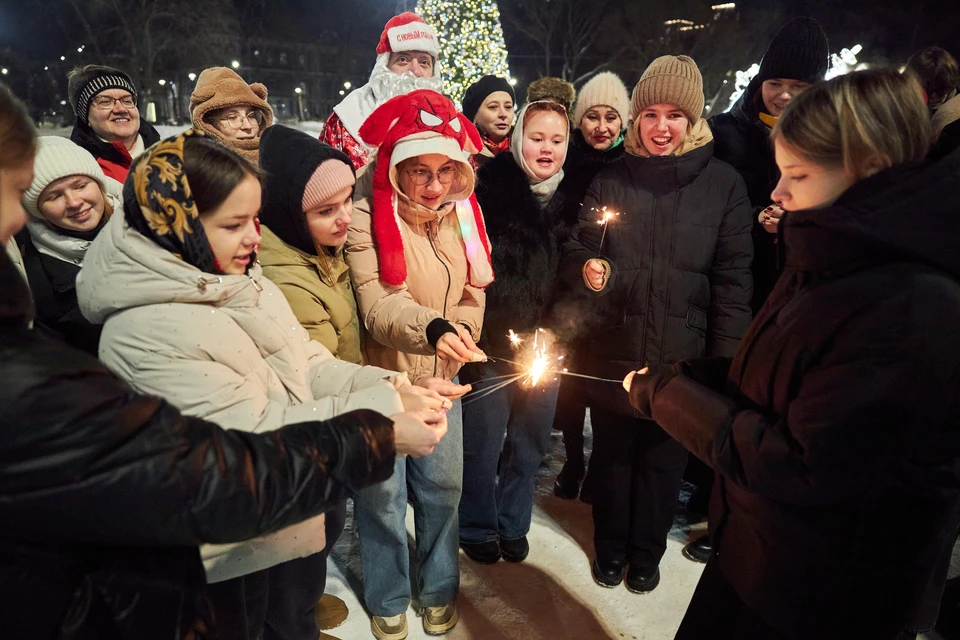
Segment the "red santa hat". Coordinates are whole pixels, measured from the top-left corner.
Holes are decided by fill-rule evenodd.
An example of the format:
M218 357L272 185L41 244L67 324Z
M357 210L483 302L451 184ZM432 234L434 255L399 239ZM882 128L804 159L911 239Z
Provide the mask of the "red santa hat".
M397 286L406 281L407 273L399 215L397 211L398 192L395 183L395 167L402 160L428 153L439 153L462 165L461 169L472 177L472 171L464 153L478 153L482 145L480 135L475 126L460 113L449 99L431 90L417 90L391 99L377 108L361 127L360 134L366 142L378 148L373 180L372 217L372 230L378 257L380 277L387 284ZM468 281L473 287L484 288L494 280L489 241L482 213L471 186L458 194L448 194L458 199L454 207L468 262Z
M411 12L406 12L392 18L386 23L377 48L377 54L394 53L405 51L423 51L431 54L435 59L439 57L439 43L436 31L419 16Z

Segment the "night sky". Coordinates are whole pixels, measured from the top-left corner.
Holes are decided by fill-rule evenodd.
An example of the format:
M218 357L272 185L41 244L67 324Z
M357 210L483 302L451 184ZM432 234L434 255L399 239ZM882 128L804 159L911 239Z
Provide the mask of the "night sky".
M819 20L827 32L833 50L860 42L865 46L866 54L892 61L903 59L916 49L937 44L960 55L960 0L740 0L738 4L743 20L749 20L750 11L778 5L787 18L797 15L809 15ZM345 20L360 21L363 33L369 33L371 48L384 22L404 2L395 0L262 0L267 10L266 27L270 36L306 41L327 29L336 29L339 22ZM57 0L0 0L0 52L8 51L33 60L56 56L83 41L81 32L69 24L69 10L64 17L57 9L62 3ZM512 53L523 53L524 43L507 41ZM500 0L502 7L512 0ZM405 4L410 7L416 4L411 0Z

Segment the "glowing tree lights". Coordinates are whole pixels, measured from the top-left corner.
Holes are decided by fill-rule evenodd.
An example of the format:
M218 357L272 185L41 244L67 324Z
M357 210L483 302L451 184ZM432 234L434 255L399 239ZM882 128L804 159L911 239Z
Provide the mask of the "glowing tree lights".
M419 0L415 12L438 31L441 51L440 58L445 93L459 106L466 88L484 75L491 74L510 79L507 55L498 6L495 0Z

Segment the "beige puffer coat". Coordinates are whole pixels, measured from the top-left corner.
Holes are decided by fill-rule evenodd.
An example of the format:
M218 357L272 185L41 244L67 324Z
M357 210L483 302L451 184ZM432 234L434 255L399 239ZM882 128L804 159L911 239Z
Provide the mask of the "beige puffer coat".
M278 287L263 277L258 263L250 269L250 276L204 274L129 227L122 213L113 217L89 249L76 283L81 312L92 322L105 324L98 353L104 364L142 393L164 397L186 414L205 418L223 427L253 432L271 431L288 424L326 419L354 409L372 409L389 416L404 410L396 388L406 382L406 376L374 367L362 367L335 359L326 348L308 337ZM234 545L207 545L201 548L209 582L221 581L321 551L325 545L322 515L265 537Z
M485 298L485 291L467 284L468 264L454 203L450 201L437 211L418 205L398 191L398 209L408 275L405 283L399 286L386 285L379 277L378 259L372 236L372 183L376 164L376 160L364 167L358 179L355 195L353 218L348 234L346 257L354 284L361 316L371 338L364 342L364 359L369 364L407 373L412 381L434 376L452 379L459 371L460 363L439 359L426 337L426 328L431 321L440 318L469 327L473 340L478 340L482 326ZM450 199L468 197L468 193L448 195Z

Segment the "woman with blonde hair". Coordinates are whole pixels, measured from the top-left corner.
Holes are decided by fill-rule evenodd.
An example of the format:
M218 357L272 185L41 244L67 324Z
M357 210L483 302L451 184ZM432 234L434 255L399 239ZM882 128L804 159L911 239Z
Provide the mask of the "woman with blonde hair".
M925 159L930 143L930 124L917 82L893 70L877 69L846 75L809 88L790 103L772 133L781 178L773 194L787 212L780 226L786 253L786 270L732 359L694 360L627 376L631 404L717 472L709 523L714 549L676 638L684 640L724 637L778 639L911 638L934 622L960 512L960 443L957 432L960 343L956 336L956 318L960 316L960 262L957 255L960 154L933 163Z

